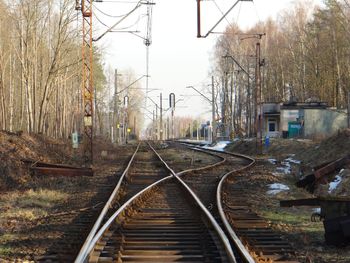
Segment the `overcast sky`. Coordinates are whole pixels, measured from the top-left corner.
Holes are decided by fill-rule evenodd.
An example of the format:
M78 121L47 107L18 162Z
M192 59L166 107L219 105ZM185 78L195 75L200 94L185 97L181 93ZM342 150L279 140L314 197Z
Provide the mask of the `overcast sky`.
M163 97L167 99L169 92L174 92L179 99L182 94L193 95L197 94L192 90L184 88L191 85L200 88L202 84L210 83L209 71L213 48L218 35L213 34L204 39L196 39L196 0L156 0L153 9L152 32L152 43L150 47L150 74L149 89L161 89L148 94L155 100L158 100L159 93L163 92ZM98 42L104 47L106 64L121 71L129 69L133 69L137 78L146 74L146 49L142 39L127 33L110 33ZM237 5L227 17L227 21L236 21L241 28L247 28L270 16L275 18L280 11L291 6L294 1L286 0L254 0L254 2L242 1ZM214 1L202 1L202 36L222 17L221 12L226 12L236 0L218 0ZM178 103L176 114L181 115L188 115L196 117L203 116L209 118L210 105L209 103L197 96L191 96ZM107 0L103 3L94 3L95 6L108 15L119 15L127 13L135 6L136 2ZM117 28L122 28L134 24L136 24L127 30L138 30L141 36L145 36L146 20L144 16L146 12L146 5L136 11ZM95 9L96 16L104 23L108 25L114 24L119 18L108 17ZM221 32L229 23L224 19L215 31ZM93 34L98 35L107 28L98 24L99 30ZM141 79L140 84L145 88L145 79ZM315 0L319 4L322 0ZM169 103L164 101L165 106Z

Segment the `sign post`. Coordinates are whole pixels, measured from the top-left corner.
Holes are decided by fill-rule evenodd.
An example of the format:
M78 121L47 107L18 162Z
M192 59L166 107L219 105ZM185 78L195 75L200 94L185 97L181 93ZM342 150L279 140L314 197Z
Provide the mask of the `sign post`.
M73 132L72 135L72 147L75 149L77 149L79 144L78 135L78 133L77 132Z

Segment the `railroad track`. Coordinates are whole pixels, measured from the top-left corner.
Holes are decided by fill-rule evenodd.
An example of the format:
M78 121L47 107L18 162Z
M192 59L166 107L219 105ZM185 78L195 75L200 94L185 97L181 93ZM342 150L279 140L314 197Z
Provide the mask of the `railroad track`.
M76 262L172 262L235 262L234 256L227 237L214 218L191 189L187 186L150 146L143 145L138 147L132 158L117 187L110 198L76 259ZM115 207L115 199L119 200L120 207L111 216L108 211L110 207ZM154 160L156 155L159 160Z
M122 184L122 188L118 197L119 205L124 203L137 193L146 187L168 175L169 171L165 168L163 163L149 146L142 143L137 151L137 153L132 160L132 164L129 168L125 176L125 180Z
M89 233L94 223L97 219L103 208L103 204L108 200L114 188L115 184L110 182L118 181L134 150L131 146L130 149L125 149L122 155L119 155L118 162L118 168L109 176L97 176L86 178L86 180L89 180L88 184L95 187L87 187L86 191L77 193L77 194L73 201L77 208L73 210L50 215L40 220L40 224L36 227L37 229L38 235L42 235L43 242L51 242L45 240L46 229L53 233L57 233L57 237L47 250L44 255L34 257L35 262L71 262L77 255L82 245L82 237L85 238ZM92 196L90 201L83 208L78 206L79 202L86 202L86 196ZM33 239L33 246L38 246L35 242Z
M104 208L108 210L102 213L85 243L75 262L224 262L296 262L286 260L293 250L289 244L284 241L270 229L267 223L251 211L248 205L244 202L247 198L242 193L242 189L236 186L237 191L233 191L227 187L226 180L237 172L249 168L255 161L247 156L236 155L224 152L216 152L191 148L190 151L200 151L213 156L215 161L202 167L198 167L181 171L181 164L178 168L172 161L178 173L174 172L152 147L142 144L135 152L117 187ZM228 239L223 230L225 227Z
M237 235L246 248L247 248L255 262L264 262L295 263L295 252L290 243L286 241L276 232L272 229L267 221L255 213L251 208L248 201L249 199L249 194L247 194L241 184L235 184L234 181L236 172L232 172L224 176L218 189L218 202L221 202L222 218L227 219L227 229L232 235ZM227 180L232 180L234 183L228 183ZM242 176L245 176L244 171Z
M295 257L294 250L290 244L281 238L279 234L272 230L268 223L251 209L248 202L249 196L244 190L240 184L228 183L229 179L234 182L236 174L240 173L245 176L244 171L254 165L254 160L247 156L225 152L215 151L208 151L213 154L226 160L220 167L212 167L201 172L199 177L195 175L197 169L190 169L183 172L185 181L192 185L193 188L203 192L200 188L205 188L203 198L206 202L212 206L212 211L216 216L221 218L230 238L233 243L246 247L248 251L240 250L245 253L249 252L250 256L244 255L246 260L254 262L266 262L293 263L298 262L291 259ZM225 167L230 167L228 172ZM215 195L216 202L213 201ZM216 169L213 175L213 169Z

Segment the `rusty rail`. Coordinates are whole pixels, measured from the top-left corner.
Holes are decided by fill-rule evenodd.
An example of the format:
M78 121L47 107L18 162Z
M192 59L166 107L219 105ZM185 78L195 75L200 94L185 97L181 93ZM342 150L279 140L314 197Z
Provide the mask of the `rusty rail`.
M29 160L23 160L21 161L30 165L29 169L39 176L70 176L68 177L75 176L93 176L93 170L90 168L86 168L76 167L68 165L58 164L53 164L35 161Z
M232 170L223 175L217 187L216 198L217 205L220 217L229 235L228 235L237 248L244 262L254 263L255 262L282 262L286 255L293 252L292 247L270 228L267 222L252 211L247 204L242 201L242 188L228 194L233 197L236 196L238 199L237 204L229 209L224 208L223 201L224 201L223 192L224 183L228 176L248 169L255 164L255 160L249 156L222 151L218 151L211 149L204 149L219 154L229 155L251 161L250 163L238 169ZM295 261L287 261L290 262L297 262Z
M104 218L109 210L114 199L119 191L121 185L129 170L137 152L138 152L140 145L140 143L139 143L127 166L119 180L116 186L105 205L94 225L91 230L84 243L75 261L76 262L83 262L84 260L87 256L88 252L87 252L90 245L97 231L100 227Z
M296 186L301 187L305 187L313 192L315 185L320 184L325 184L327 181L327 176L333 172L350 163L350 155L345 156L334 161L328 162L320 165L314 168L315 171L311 174L310 174L299 180L296 184Z
M91 241L87 242L75 262L85 262L85 261L97 243L111 226L115 221L118 216L138 198L148 191L174 177L178 180L179 184L189 193L200 208L203 214L207 219L210 223L215 231L220 241L226 252L227 257L230 262L236 262L234 256L232 249L228 241L228 239L218 224L196 195L177 175L159 155L150 145L150 147L162 162L169 172L171 176L168 176L155 182L149 186L143 189L125 202L108 220L99 230L92 238Z

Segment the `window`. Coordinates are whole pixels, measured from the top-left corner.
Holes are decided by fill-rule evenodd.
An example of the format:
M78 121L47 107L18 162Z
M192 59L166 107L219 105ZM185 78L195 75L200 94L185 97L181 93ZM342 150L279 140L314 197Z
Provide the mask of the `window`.
M276 132L277 130L277 123L276 119L272 118L270 119L269 117L268 122L268 132Z

